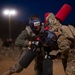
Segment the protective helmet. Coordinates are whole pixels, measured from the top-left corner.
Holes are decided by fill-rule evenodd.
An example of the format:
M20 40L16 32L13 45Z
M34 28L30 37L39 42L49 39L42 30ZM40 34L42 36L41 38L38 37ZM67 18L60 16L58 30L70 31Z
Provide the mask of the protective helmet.
M43 34L43 38L41 39L43 43L44 44L48 46L54 46L57 42L57 37L55 33L51 31L47 30L45 30Z
M47 16L51 13L50 12L46 12L44 16L44 23L47 24L48 24L47 19L46 21Z
M31 28L34 32L36 32L36 28L33 26L41 26L42 24L41 20L40 19L37 19L33 20L29 20L29 24Z

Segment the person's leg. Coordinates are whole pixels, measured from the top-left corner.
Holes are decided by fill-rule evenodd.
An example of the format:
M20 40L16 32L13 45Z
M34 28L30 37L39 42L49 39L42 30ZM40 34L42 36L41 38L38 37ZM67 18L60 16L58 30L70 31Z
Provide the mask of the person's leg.
M43 73L41 71L37 70L35 71L35 75L43 75Z
M43 55L40 55L35 58L35 63L34 67L35 75L43 75L43 59L44 59Z
M23 67L19 65L19 63L18 63L16 64L15 64L12 66L4 73L1 75L12 75L14 73L18 73L22 71L23 69ZM25 55L25 51L23 51L20 57L18 62L19 62L24 55Z
M18 73L22 71L24 69L18 64L14 64L16 65L11 66L8 71L7 71L3 74L1 75L12 75L14 73Z

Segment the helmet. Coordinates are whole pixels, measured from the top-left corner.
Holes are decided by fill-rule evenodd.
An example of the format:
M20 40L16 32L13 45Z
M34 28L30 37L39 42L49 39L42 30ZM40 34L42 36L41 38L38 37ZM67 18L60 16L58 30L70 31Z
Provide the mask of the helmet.
M46 12L44 16L44 23L47 24L48 24L47 19L46 21L47 16L51 13L50 12Z
M39 19L35 19L37 20L29 20L29 24L31 28L34 32L36 32L36 28L33 26L41 26L42 24L41 20Z
M37 26L41 25L41 20L37 19L38 20L29 20L29 24L31 28L35 26Z
M57 42L57 37L55 33L51 31L45 30L43 34L43 38L41 40L43 43L44 44L48 46L54 46Z

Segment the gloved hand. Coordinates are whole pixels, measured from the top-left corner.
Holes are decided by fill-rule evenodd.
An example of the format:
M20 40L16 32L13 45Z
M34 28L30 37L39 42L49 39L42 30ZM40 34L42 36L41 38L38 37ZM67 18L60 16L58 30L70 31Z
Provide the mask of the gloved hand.
M32 41L32 46L36 46L36 47L40 46L40 42L38 41Z

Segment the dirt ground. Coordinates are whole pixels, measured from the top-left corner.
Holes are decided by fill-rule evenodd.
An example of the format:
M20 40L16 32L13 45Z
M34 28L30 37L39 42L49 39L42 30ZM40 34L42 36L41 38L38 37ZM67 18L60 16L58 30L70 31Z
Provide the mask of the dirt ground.
M10 66L16 63L17 61L18 60L14 60L10 58L9 60L7 57L7 59L0 61L0 75L1 75L10 68ZM58 63L57 59L55 62L54 60L54 64L53 67L54 65L53 71L53 75L65 75L65 74L60 62L61 62L60 59ZM12 74L15 75L35 75L34 72L34 61L32 61L28 67L29 68L25 69L19 73Z
M6 52L6 49L0 51L0 75L1 75L10 68L13 64L17 63L17 62L19 58L19 52L17 48L14 49L16 50L12 50L8 49ZM53 75L65 75L65 73L63 69L63 67L61 61L62 60L54 60L53 63ZM19 73L12 74L15 75L35 75L34 72L35 74L34 69L34 61L32 61L28 67ZM3 58L3 59L2 60L2 58Z
M19 58L20 52L19 48L17 47L16 46L14 50L7 48L3 48L1 49L0 47L0 75L1 75L9 69L12 65L16 64ZM24 74L30 75L34 75L34 61L32 61L28 67L19 73L12 74L15 75L26 75Z
M16 60L8 59L7 57L7 59L0 61L0 75L1 75L10 68L10 66L16 63L18 61ZM13 74L15 75L27 75L25 74L30 75L34 75L34 68L33 70L34 64L34 60L28 67L28 68L23 70L23 71L18 74L18 73Z

